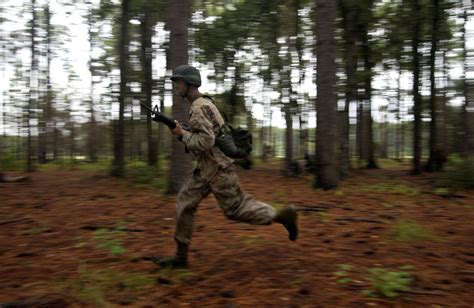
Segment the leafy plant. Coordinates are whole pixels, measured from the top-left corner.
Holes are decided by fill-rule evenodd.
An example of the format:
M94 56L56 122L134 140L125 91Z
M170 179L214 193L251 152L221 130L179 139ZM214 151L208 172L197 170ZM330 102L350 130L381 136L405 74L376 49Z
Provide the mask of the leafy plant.
M437 240L438 238L429 231L424 228L418 224L409 221L399 220L394 227L393 231L393 235L396 240L403 241L429 240Z
M141 273L124 273L112 270L113 269L89 269L84 261L79 266L79 271L78 276L63 283L62 289L67 288L73 297L77 298L87 303L93 304L99 307L106 307L107 294L117 290L114 289L122 289L124 288L133 290L150 287L155 284L155 279L152 275Z
M456 155L449 156L448 173L448 177L447 185L454 188L474 189L474 156L467 158L462 158Z
M28 229L25 233L28 235L35 235L43 233L49 231L50 229L49 227L42 225L44 226L39 226Z
M96 247L102 249L109 251L109 255L114 256L118 256L126 252L126 250L123 246L120 238L116 238L122 233L119 231L109 231L105 229L99 229L94 232L93 239L97 241L98 243Z
M346 264L339 264L338 267L340 269L333 274L338 277L338 278L337 282L341 284L345 284L349 283L353 281L353 279L349 277L349 271L353 268L352 265Z
M382 268L375 268L369 269L370 276L369 277L372 287L372 289L366 290L364 292L365 295L372 296L379 294L388 297L392 298L398 296L400 292L405 292L410 291L410 285L412 281L411 275L407 270L411 267L406 266L401 268L400 267L401 271L392 271Z
M0 170L5 171L13 171L20 170L24 169L25 163L24 159L17 159L15 155L2 155L0 158Z
M404 184L382 183L378 183L380 184L376 184L368 186L362 189L363 191L370 192L386 193L401 194L411 196L416 196L420 194L419 190L413 187Z
M257 235L251 235L253 236L249 236L244 240L244 244L248 246L253 245L262 245L269 244L272 242L267 240L262 239L262 237Z

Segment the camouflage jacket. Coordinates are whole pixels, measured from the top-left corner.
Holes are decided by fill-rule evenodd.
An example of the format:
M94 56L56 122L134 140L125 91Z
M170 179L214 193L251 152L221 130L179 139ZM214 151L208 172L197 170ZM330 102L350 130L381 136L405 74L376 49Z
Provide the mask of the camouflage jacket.
M201 97L192 102L189 114L189 131L185 131L182 140L185 146L197 156L197 162L196 169L200 169L202 177L209 180L215 175L219 168L225 169L233 163L232 159L224 155L222 151L215 145L215 137L220 127L224 124L224 120L221 115L216 106L208 99Z

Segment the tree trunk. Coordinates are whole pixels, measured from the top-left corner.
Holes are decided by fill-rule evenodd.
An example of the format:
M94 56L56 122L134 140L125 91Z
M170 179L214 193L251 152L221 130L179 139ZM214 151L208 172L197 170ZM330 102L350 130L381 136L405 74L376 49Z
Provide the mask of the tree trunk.
M349 148L350 138L349 111L350 103L356 99L357 91L357 81L356 77L357 65L357 54L356 37L357 33L356 29L357 23L357 12L352 7L348 7L342 0L340 3L342 9L344 30L345 48L345 71L346 77L345 100L344 110L340 112L339 122L340 134L340 154L339 158L340 170L340 175L342 179L346 178L349 174L350 166L350 146Z
M334 188L338 186L338 171L336 150L337 142L337 117L336 74L336 66L335 59L337 50L335 37L336 5L335 1L316 0L317 14L316 18L317 56L317 85L318 93L316 106L317 116L316 149L316 176L314 186L319 188L328 189Z
M447 88L444 88L442 93L441 100L439 107L441 111L441 119L440 132L441 130L439 141L439 147L442 154L446 161L447 161L448 152L449 154L448 147L449 142L448 139L449 137L447 121L448 121L447 99ZM449 68L446 55L447 50L444 50L442 58L443 60L443 75L442 79L445 85L448 85L450 81L449 78Z
M42 114L39 118L38 129L38 153L39 161L43 163L47 162L48 157L51 152L51 147L52 131L51 127L52 113L52 88L50 75L51 59L51 40L52 36L51 21L51 14L48 1L44 9L44 15L46 38L46 78L46 91L42 106Z
M153 87L152 66L152 44L153 26L150 20L148 10L146 5L144 5L141 24L141 55L143 71L143 81L142 90L144 94L145 104L150 108L152 108L152 91ZM152 124L152 119L151 114L147 112L146 132L147 140L147 157L148 165L152 166L157 164L156 141Z
M431 115L429 149L429 158L426 169L430 172L441 170L444 162L443 155L439 149L438 130L439 132L438 117L439 110L436 93L436 81L435 77L436 63L436 55L438 40L438 23L440 11L439 0L433 0L432 32L431 38L430 61L430 107Z
M414 0L413 3L413 11L412 9L414 24L412 43L413 80L413 87L414 105L413 109L414 115L413 142L413 165L412 174L421 174L421 142L422 124L421 119L422 103L421 96L419 92L420 74L420 56L418 50L420 38L420 19L419 15L420 9L420 5L419 0Z
M299 116L299 142L298 159L302 159L307 157L308 156L308 152L307 148L308 144L308 140L309 134L307 126L307 118L303 118L303 116Z
M398 77L399 79L397 91L397 98L396 119L396 130L395 151L395 158L398 159L402 159L402 151L401 153L402 145L402 132L401 111L401 72L402 74L401 65L401 53L400 55L397 59L398 71Z
M367 149L365 146L365 138L366 134L364 133L365 131L364 103L358 100L357 105L357 137L356 135L357 150L359 163L367 158Z
M92 55L93 51L94 43L94 38L92 33L93 21L93 12L92 5L93 4L89 3L90 6L88 14L88 28L89 44L89 69L91 76L89 98L90 119L88 135L87 139L88 143L88 155L91 162L96 162L98 159L97 152L99 140L97 134L98 134L97 127L95 111L94 100L94 81L93 79L94 75L94 71L93 66L94 60Z
M366 129L366 133L365 137L367 149L367 168L372 169L378 168L375 158L374 136L373 131L373 121L371 112L372 92L372 70L374 65L371 58L372 56L372 49L370 45L368 29L368 25L366 24L361 27L362 46L364 58L364 70L365 74L364 83L364 93L365 99L364 104L365 106L364 111L367 124L365 128ZM370 10L372 9L370 5Z
M31 123L33 116L33 109L35 104L37 100L37 80L38 62L36 57L37 55L35 40L36 34L36 0L31 0L32 18L31 22L30 35L31 44L30 48L31 54L31 62L29 82L29 91L27 117L26 121L27 125L27 160L26 171L30 172L34 171L34 167L32 159L33 153L31 129Z
M286 127L285 134L285 164L283 172L285 176L292 176L296 175L292 169L293 155L293 125L291 109L291 102L284 107L284 111Z
M70 139L69 148L70 156L70 160L72 164L75 162L75 157L76 151L75 142L76 134L75 125L70 118L69 129L70 127Z
M181 1L169 1L169 18L170 40L169 63L169 67L173 69L178 66L188 63L188 25L190 21L191 14L190 10L191 0L183 0ZM191 155L185 153L183 144L173 137L172 144L171 169L170 168L168 193L177 193L186 179L189 172L192 166ZM179 121L187 121L189 106L184 102L182 98L173 93L173 103L172 112L173 118Z
M129 12L129 0L122 0L121 7L122 10L120 23L119 56L120 80L119 109L119 118L114 127L114 160L113 164L112 175L120 177L124 175L124 129L125 131L124 114L125 102L127 95L127 80L128 58L128 34Z

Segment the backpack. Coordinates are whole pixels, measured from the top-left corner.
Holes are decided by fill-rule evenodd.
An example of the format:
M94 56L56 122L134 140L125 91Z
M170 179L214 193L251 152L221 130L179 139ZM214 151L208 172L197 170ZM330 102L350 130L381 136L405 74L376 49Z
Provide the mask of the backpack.
M224 124L220 128L216 136L215 143L224 154L229 157L235 159L240 159L245 158L251 154L252 148L252 134L247 130L239 127L235 128L230 124L226 115L220 109L219 111L224 120ZM214 102L212 98L208 96L202 96L209 99Z

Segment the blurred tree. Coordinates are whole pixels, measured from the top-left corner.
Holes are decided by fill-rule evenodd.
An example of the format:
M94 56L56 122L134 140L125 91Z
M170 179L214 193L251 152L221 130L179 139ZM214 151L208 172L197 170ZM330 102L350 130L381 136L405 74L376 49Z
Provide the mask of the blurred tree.
M32 17L30 23L29 36L30 34L30 53L31 61L29 75L29 88L27 112L27 116L26 120L27 126L27 150L26 171L30 172L34 171L33 156L33 151L32 126L34 114L34 109L37 108L38 82L38 56L38 52L36 44L36 27L37 21L36 4L36 0L31 0L31 11Z
M421 37L422 17L420 16L421 10L421 0L410 0L411 8L412 27L411 50L412 54L413 86L412 91L414 99L414 105L413 109L414 117L413 140L413 161L412 174L417 174L421 173L421 147L422 123L421 119L422 105L422 101L420 91L420 59L419 48Z
M94 79L97 74L95 68L95 59L93 55L94 49L97 43L97 17L94 11L94 4L90 1L85 1L88 7L86 12L86 16L88 28L89 54L89 71L91 75L90 83L89 102L89 108L90 118L88 126L89 126L87 140L87 145L89 160L92 162L97 162L98 158L98 146L99 142L97 125L96 116L96 109L94 95L94 90L95 84Z
M336 53L336 35L335 31L336 11L336 3L332 1L316 0L316 28L317 44L316 48L317 58L317 87L318 91L316 104L317 118L316 145L316 176L314 186L325 189L330 189L338 186L339 176L336 151L337 143L337 118L336 109L337 101L335 85L336 85L336 65L335 61Z
M188 63L188 27L190 23L191 13L191 0L187 0L177 1L169 0L168 5L169 5L168 24L170 31L170 40L168 64L168 69L173 69L178 66ZM169 176L169 180L168 193L177 193L186 179L191 167L191 155L185 153L182 143L173 138L171 160L171 164ZM173 118L181 122L187 120L189 107L181 98L173 92L173 103L172 114Z
M468 37L467 34L467 25L472 15L473 5L471 0L463 2L463 17L464 21L463 26L463 38L464 44L463 48L464 60L464 80L463 84L464 88L464 97L463 116L464 136L462 154L465 158L474 157L474 86L472 79L468 76L468 72L472 72L472 67L471 63L472 59L469 55L467 44Z
M357 65L358 59L357 36L357 30L359 11L359 7L356 1L350 0L338 1L340 11L342 16L342 24L344 44L343 48L345 68L344 69L346 78L345 91L345 100L344 109L339 112L339 137L340 147L339 156L340 174L341 178L345 178L348 176L350 167L350 155L349 136L350 132L349 127L349 111L350 103L357 100L357 88L358 84L357 79Z
M142 5L140 17L141 17L140 23L141 41L141 59L143 70L142 91L144 95L146 105L152 108L152 94L153 86L152 63L153 54L152 43L153 29L156 22L156 14L157 16L156 8L159 4L154 1L144 1ZM147 160L149 165L157 165L157 144L156 135L154 137L151 114L147 112L146 134L147 138Z
M362 145L364 149L364 157L367 161L367 168L378 168L375 158L372 110L372 90L373 68L375 65L375 61L370 32L370 28L373 18L373 0L367 0L363 2L366 9L358 25L358 37L360 37L362 52L362 58L364 65L363 75L364 93L361 97L362 99L360 104L361 112L361 116L360 120L357 125L362 124Z
M129 9L130 0L122 0L121 5L120 32L120 38L118 42L119 57L120 79L119 110L119 118L114 128L114 158L112 170L112 175L117 176L124 176L124 131L125 127L124 120L124 114L125 102L127 95L127 79L128 59L129 37L128 39Z
M431 117L430 126L429 159L427 165L427 171L437 171L441 170L445 161L447 160L445 146L441 143L440 132L442 119L439 116L444 108L440 105L444 104L444 99L439 99L435 73L436 73L437 61L438 59L437 54L439 50L439 44L441 39L446 39L450 36L448 29L450 28L447 20L447 16L444 10L449 9L449 1L437 0L433 0L431 4L432 15L431 26L431 34L429 67L430 69L430 111Z

